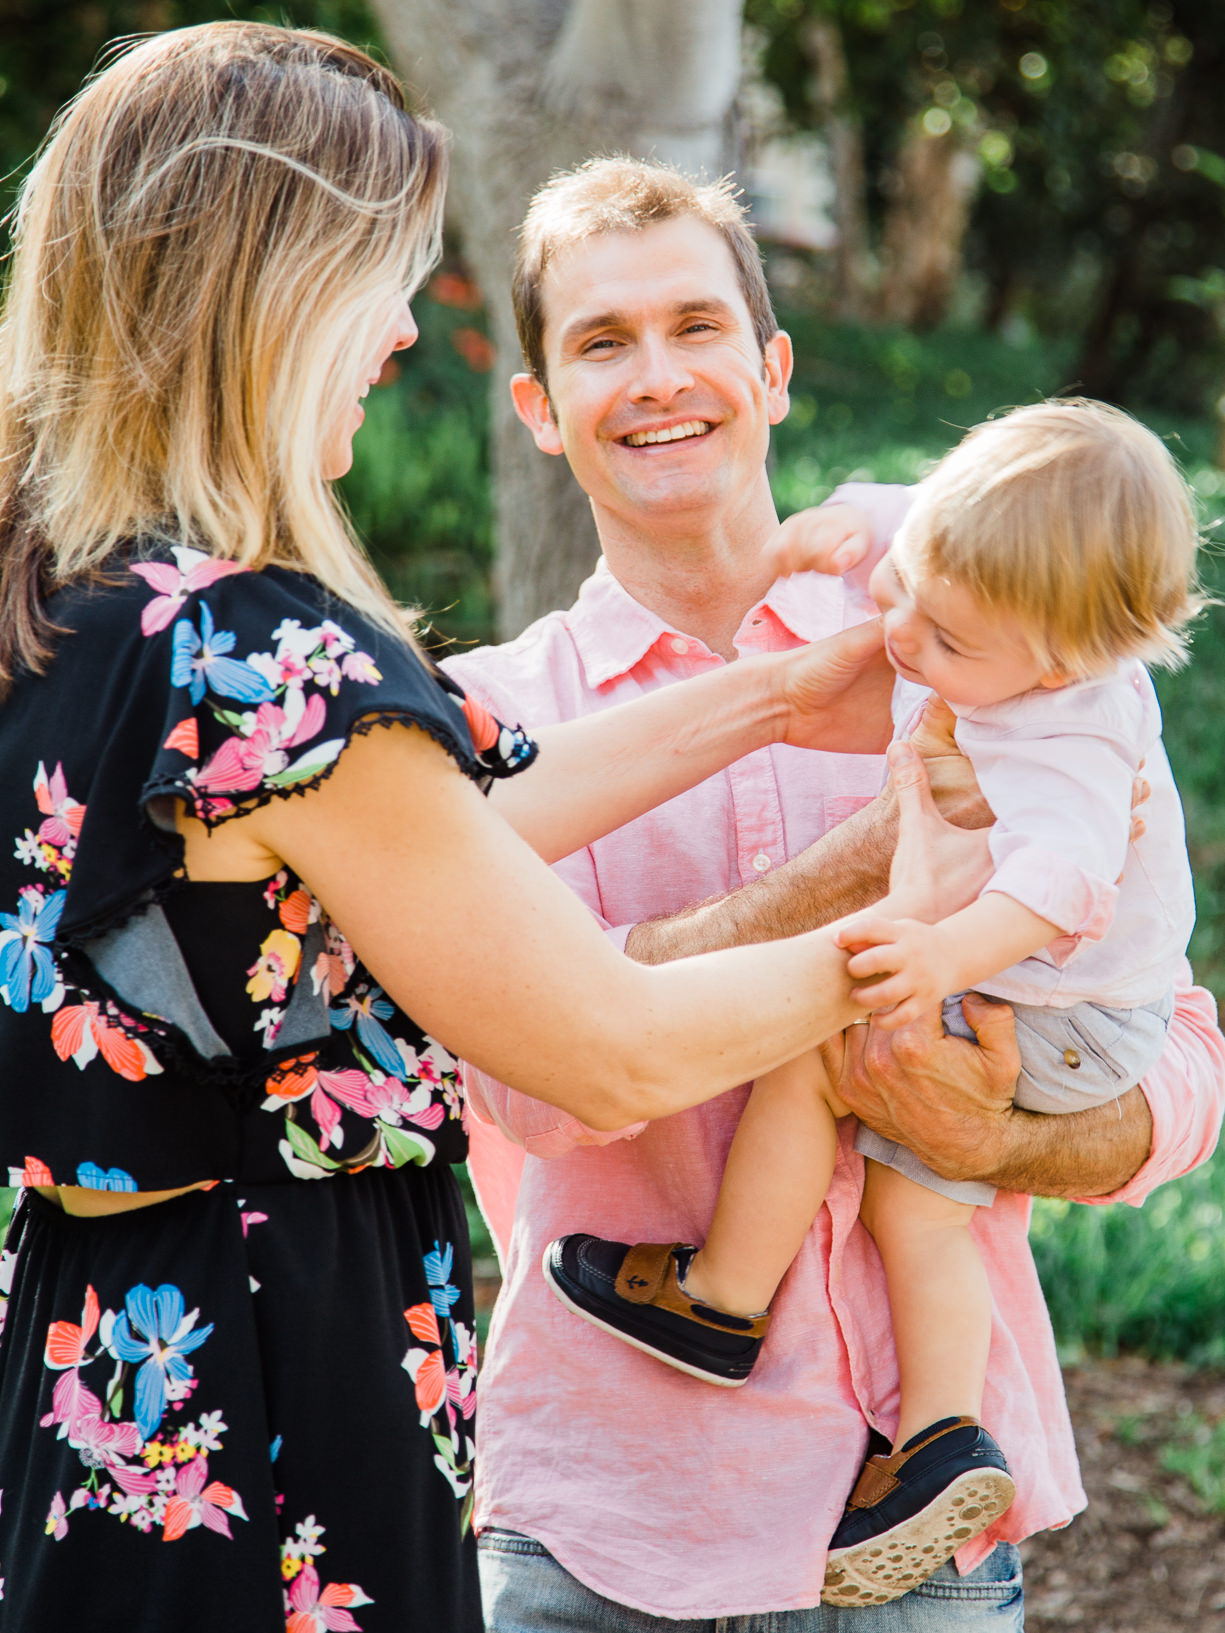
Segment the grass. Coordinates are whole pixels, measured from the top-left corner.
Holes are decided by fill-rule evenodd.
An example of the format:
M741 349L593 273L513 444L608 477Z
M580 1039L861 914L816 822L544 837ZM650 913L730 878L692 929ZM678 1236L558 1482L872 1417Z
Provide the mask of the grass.
M1210 1420L1194 1412L1177 1421L1174 1438L1161 1450L1161 1466L1168 1471L1180 1475L1186 1480L1203 1511L1213 1514L1225 1514L1225 1419Z

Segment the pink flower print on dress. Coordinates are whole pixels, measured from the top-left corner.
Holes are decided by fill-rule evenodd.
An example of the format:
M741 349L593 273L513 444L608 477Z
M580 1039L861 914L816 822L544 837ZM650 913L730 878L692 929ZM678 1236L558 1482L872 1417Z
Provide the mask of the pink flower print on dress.
M45 820L40 825L38 835L41 840L60 849L75 843L80 833L86 812L86 806L70 797L61 761L49 777L44 764L40 761L33 785L37 805Z
M345 656L341 662L342 672L345 678L365 684L375 684L382 679L382 674L375 664L371 656L362 651L356 651Z
M113 1481L128 1495L135 1496L151 1493L156 1488L156 1471L131 1466L122 1459L137 1456L143 1444L138 1430L133 1422L107 1422L98 1414L78 1418L67 1426L67 1442L77 1451L83 1466L94 1469L104 1469Z
M321 1589L318 1574L313 1561L308 1558L290 1586L287 1594L290 1610L286 1624L286 1633L361 1633L360 1626L345 1607L366 1605L375 1602L356 1584L329 1584Z
M176 565L154 562L133 564L130 570L144 579L158 594L143 609L141 619L142 634L148 637L168 627L190 596L210 586L223 577L249 570L238 563L218 560L200 551L184 546L172 547Z
M227 1515L231 1514L244 1520L248 1519L241 1498L232 1488L220 1481L207 1482L208 1458L202 1454L178 1470L175 1481L175 1493L167 1502L164 1519L163 1540L172 1541L182 1537L187 1531L202 1525L232 1540L232 1533Z
M54 1536L55 1540L61 1540L68 1534L67 1514L68 1510L61 1492L57 1491L53 1498L45 1524L46 1535Z
M398 1127L403 1120L431 1130L437 1128L446 1116L442 1106L435 1102L428 1088L420 1084L411 1090L397 1078L378 1073L367 1074L353 1067L319 1074L320 1087L363 1116L373 1117Z
M282 707L264 702L255 712L253 730L245 737L234 736L224 741L195 778L196 788L203 793L252 791L285 771L289 763L287 749L297 746L319 732L326 718L326 709L319 695L314 693L294 728Z

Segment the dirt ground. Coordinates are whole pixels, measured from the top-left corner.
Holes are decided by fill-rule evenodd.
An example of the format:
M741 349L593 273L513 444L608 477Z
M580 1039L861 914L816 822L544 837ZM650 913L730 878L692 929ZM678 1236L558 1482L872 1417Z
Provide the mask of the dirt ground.
M1080 1633L1168 1633L1172 1630L1225 1633L1225 1514L1208 1514L1186 1479L1161 1467L1162 1450L1172 1443L1186 1443L1195 1424L1203 1429L1225 1418L1225 1376L1130 1359L1068 1369L1065 1378L1089 1506L1068 1528L1032 1539L1024 1548L1027 1633L1050 1633L1068 1627Z

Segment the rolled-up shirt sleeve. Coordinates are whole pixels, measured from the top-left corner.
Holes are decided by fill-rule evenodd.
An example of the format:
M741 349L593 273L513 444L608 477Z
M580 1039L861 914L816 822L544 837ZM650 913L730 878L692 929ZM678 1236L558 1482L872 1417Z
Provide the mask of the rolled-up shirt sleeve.
M1128 1182L1112 1194L1079 1199L1092 1204L1122 1202L1139 1207L1157 1186L1187 1173L1207 1160L1215 1150L1225 1110L1225 1039L1218 1027L1216 1004L1210 993L1193 984L1189 965L1185 965L1175 989L1175 1005L1162 1057L1140 1085L1152 1114L1153 1128L1150 1155Z

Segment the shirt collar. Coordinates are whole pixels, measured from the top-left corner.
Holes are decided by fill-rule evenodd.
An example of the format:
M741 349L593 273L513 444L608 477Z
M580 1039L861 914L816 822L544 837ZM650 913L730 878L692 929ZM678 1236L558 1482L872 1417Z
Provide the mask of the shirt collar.
M611 572L602 556L593 574L583 583L577 600L566 618L588 685L594 689L630 672L663 636L684 634L633 598Z
M612 573L602 556L593 573L584 583L566 620L588 683L594 689L630 672L664 635L694 639L634 599ZM812 572L778 579L761 601L746 614L745 623L761 608L765 608L800 642L821 639L848 623L859 622L862 614L848 616L846 596L841 580Z
M822 639L850 624L861 622L864 614L851 608L841 579L812 571L777 579L760 604L773 614L797 640L808 642Z

